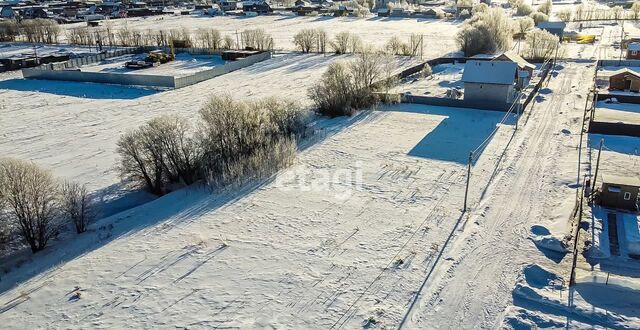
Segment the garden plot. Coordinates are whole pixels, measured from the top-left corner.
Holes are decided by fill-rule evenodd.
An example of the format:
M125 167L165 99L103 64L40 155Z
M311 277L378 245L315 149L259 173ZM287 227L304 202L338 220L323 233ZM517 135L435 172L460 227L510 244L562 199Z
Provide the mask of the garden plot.
M480 134L461 129L475 125L479 131L491 129L502 115L494 112L407 105L398 105L347 119L336 119L324 123L334 131L323 141L302 152L295 165L282 171L269 181L236 191L211 195L197 188L176 192L153 202L94 224L91 231L72 244L51 249L36 262L24 265L19 273L7 274L0 283L3 290L33 271L40 272L51 267L49 271L0 296L4 325L11 327L73 327L87 325L95 327L220 327L329 328L334 324L353 329L368 321L392 327L399 323L410 299L430 268L438 259L437 252L459 221L464 188L466 166L433 151L416 154L415 149L431 139L433 143L447 143L449 149L439 151L447 153L482 140ZM450 126L449 134L433 132ZM444 124L453 117L459 125ZM69 260L59 265L54 260Z
M410 93L414 95L421 95L437 97L445 97L448 90L453 89L458 89L463 92L463 83L461 80L464 68L464 64L439 64L432 68L433 75L428 77L422 77L420 72L404 79L398 86L393 89L393 92L400 93Z
M406 42L412 34L424 35L424 58L428 59L438 57L450 52L458 50L454 37L461 22L457 21L451 22L432 19L403 19L376 17L363 18L345 17L306 17L273 15L252 17L234 16L201 17L185 16L170 16L166 15L141 18L131 18L106 21L102 24L115 31L124 27L145 32L149 30L156 31L160 29L166 30L188 28L194 37L199 28L213 28L219 30L223 36L228 35L236 39L243 30L262 28L273 37L276 50L296 50L297 48L293 42L293 36L302 29L315 28L321 28L325 30L330 38L341 32L351 32L360 36L364 45L377 47L381 47L394 35ZM71 24L63 26L68 29L80 27L84 24Z
M87 72L120 73L125 74L129 73L140 74L173 76L176 77L191 75L200 71L211 69L218 66L224 65L225 61L218 55L193 55L185 53L177 53L174 61L143 69L130 69L125 67L125 62L136 60L144 60L147 54L126 55L108 59L91 65L82 66L81 70Z

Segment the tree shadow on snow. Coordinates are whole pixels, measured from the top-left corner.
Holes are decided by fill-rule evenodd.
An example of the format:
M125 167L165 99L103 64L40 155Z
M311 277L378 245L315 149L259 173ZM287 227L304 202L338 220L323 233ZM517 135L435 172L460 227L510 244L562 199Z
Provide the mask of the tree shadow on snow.
M161 92L161 90L141 87L115 85L94 83L44 80L18 79L11 79L0 81L0 89L30 92L36 92L90 99L136 99L142 97L149 96Z

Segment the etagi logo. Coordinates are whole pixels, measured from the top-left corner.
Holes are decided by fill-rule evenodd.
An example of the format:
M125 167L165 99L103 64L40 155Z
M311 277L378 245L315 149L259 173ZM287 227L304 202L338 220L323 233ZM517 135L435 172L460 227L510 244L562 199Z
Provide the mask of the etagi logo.
M363 182L362 161L356 161L353 166L348 168L332 169L315 169L305 165L299 166L294 169L277 176L275 183L276 187L283 191L320 192L325 192L333 195L334 199L345 200L351 197L355 191L361 190Z

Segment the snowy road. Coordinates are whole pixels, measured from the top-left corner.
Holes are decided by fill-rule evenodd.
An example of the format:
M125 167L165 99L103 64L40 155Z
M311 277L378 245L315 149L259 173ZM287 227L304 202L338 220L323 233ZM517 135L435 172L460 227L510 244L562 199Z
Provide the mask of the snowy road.
M444 253L453 260L439 264L437 274L427 284L416 307L408 315L406 329L420 328L426 326L438 328L494 328L500 325L506 307L512 303L512 290L517 277L525 264L535 263L546 265L555 263L543 255L529 239L533 226L541 226L557 233L565 232L575 192L570 188L575 182L577 151L584 100L589 87L585 82L592 78L594 67L588 64L562 63L564 67L548 86L553 93L543 96L545 100L536 105L524 129L516 134L500 167L500 171L490 188L486 198L474 207L468 224ZM555 266L561 275L563 269L569 272L570 266ZM570 262L566 256L562 263Z

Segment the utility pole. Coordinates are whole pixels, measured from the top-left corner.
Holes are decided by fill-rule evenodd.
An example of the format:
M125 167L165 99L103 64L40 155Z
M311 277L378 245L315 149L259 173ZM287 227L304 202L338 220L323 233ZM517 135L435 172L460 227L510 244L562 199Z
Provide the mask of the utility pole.
M466 185L464 199L463 213L467 212L467 204L469 185L470 183L471 169L473 157L473 152L472 150L469 154L468 164L467 173Z
M601 153L603 145L604 139L601 139L598 153L596 166L595 173L593 180L592 192L593 191L595 191L596 184L599 167Z
M619 61L618 66L620 66L622 58L623 50L624 32L624 19L622 25L621 39L620 46L620 50Z
M33 46L35 60L37 65L38 63L39 65L39 61L37 51L37 46L35 43Z

